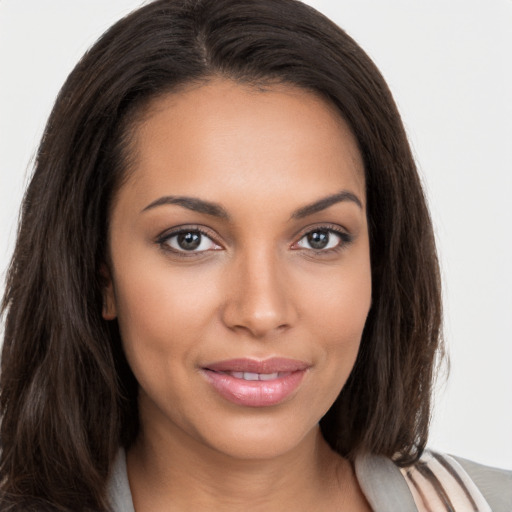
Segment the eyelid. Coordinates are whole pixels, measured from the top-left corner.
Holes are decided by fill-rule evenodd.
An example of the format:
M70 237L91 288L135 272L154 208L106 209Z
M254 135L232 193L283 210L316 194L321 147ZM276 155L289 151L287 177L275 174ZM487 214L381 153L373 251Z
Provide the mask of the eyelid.
M214 233L209 229L199 225L180 225L167 230L156 237L155 241L163 250L179 256L188 257L196 257L209 252L223 249L223 246L218 241ZM212 243L216 245L217 248L198 251L192 251L180 250L172 247L167 243L171 238L183 233L191 233L193 232L197 232L211 240Z
M336 224L326 223L328 224L321 224L311 225L304 228L297 234L291 248L295 250L301 250L318 253L319 254L326 254L344 249L348 245L353 242L355 236L346 229ZM336 234L341 240L339 244L332 248L326 249L310 249L302 247L295 248L299 241L309 234L316 231L325 231Z

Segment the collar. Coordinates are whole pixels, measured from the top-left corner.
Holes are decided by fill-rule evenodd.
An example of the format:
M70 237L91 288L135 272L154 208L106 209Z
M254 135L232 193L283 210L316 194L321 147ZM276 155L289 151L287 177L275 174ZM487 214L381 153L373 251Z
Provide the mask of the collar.
M411 512L417 510L412 495L406 482L398 467L388 458L375 455L366 455L355 458L355 472L360 486L373 510L381 512ZM121 449L118 453L108 485L108 492L113 512L135 512L127 475L125 450Z

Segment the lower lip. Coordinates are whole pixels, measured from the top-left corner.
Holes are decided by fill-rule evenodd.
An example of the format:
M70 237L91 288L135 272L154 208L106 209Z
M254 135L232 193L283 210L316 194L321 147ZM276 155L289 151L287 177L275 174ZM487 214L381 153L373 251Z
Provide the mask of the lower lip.
M299 386L307 370L299 370L275 379L266 381L252 381L236 378L228 374L204 369L203 373L206 377L208 381L221 396L234 404L251 407L263 407L276 405L282 402L294 392Z

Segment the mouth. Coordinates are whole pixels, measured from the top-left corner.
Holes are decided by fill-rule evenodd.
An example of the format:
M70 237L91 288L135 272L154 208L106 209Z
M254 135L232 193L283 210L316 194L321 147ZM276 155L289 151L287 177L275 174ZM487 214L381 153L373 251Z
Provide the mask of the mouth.
M234 404L249 407L266 407L279 404L291 396L299 387L308 369L311 365L305 362L286 358L271 358L266 360L260 361L249 359L233 359L209 364L201 369L201 371L209 383L220 396Z
M268 381L277 379L288 375L292 372L285 372L263 373L244 372L232 371L227 371L223 372L216 372L225 374L237 379L242 379L246 381Z

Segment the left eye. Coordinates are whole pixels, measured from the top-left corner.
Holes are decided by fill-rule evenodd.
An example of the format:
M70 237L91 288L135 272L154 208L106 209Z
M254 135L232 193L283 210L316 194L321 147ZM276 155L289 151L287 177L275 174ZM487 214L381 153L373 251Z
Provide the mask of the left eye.
M341 235L331 230L323 229L318 229L305 234L297 243L297 245L302 248L317 250L325 250L337 247L342 241Z
M164 243L171 249L178 252L199 252L218 249L220 248L212 239L200 231L191 230L189 231L184 231L173 234L165 239Z

